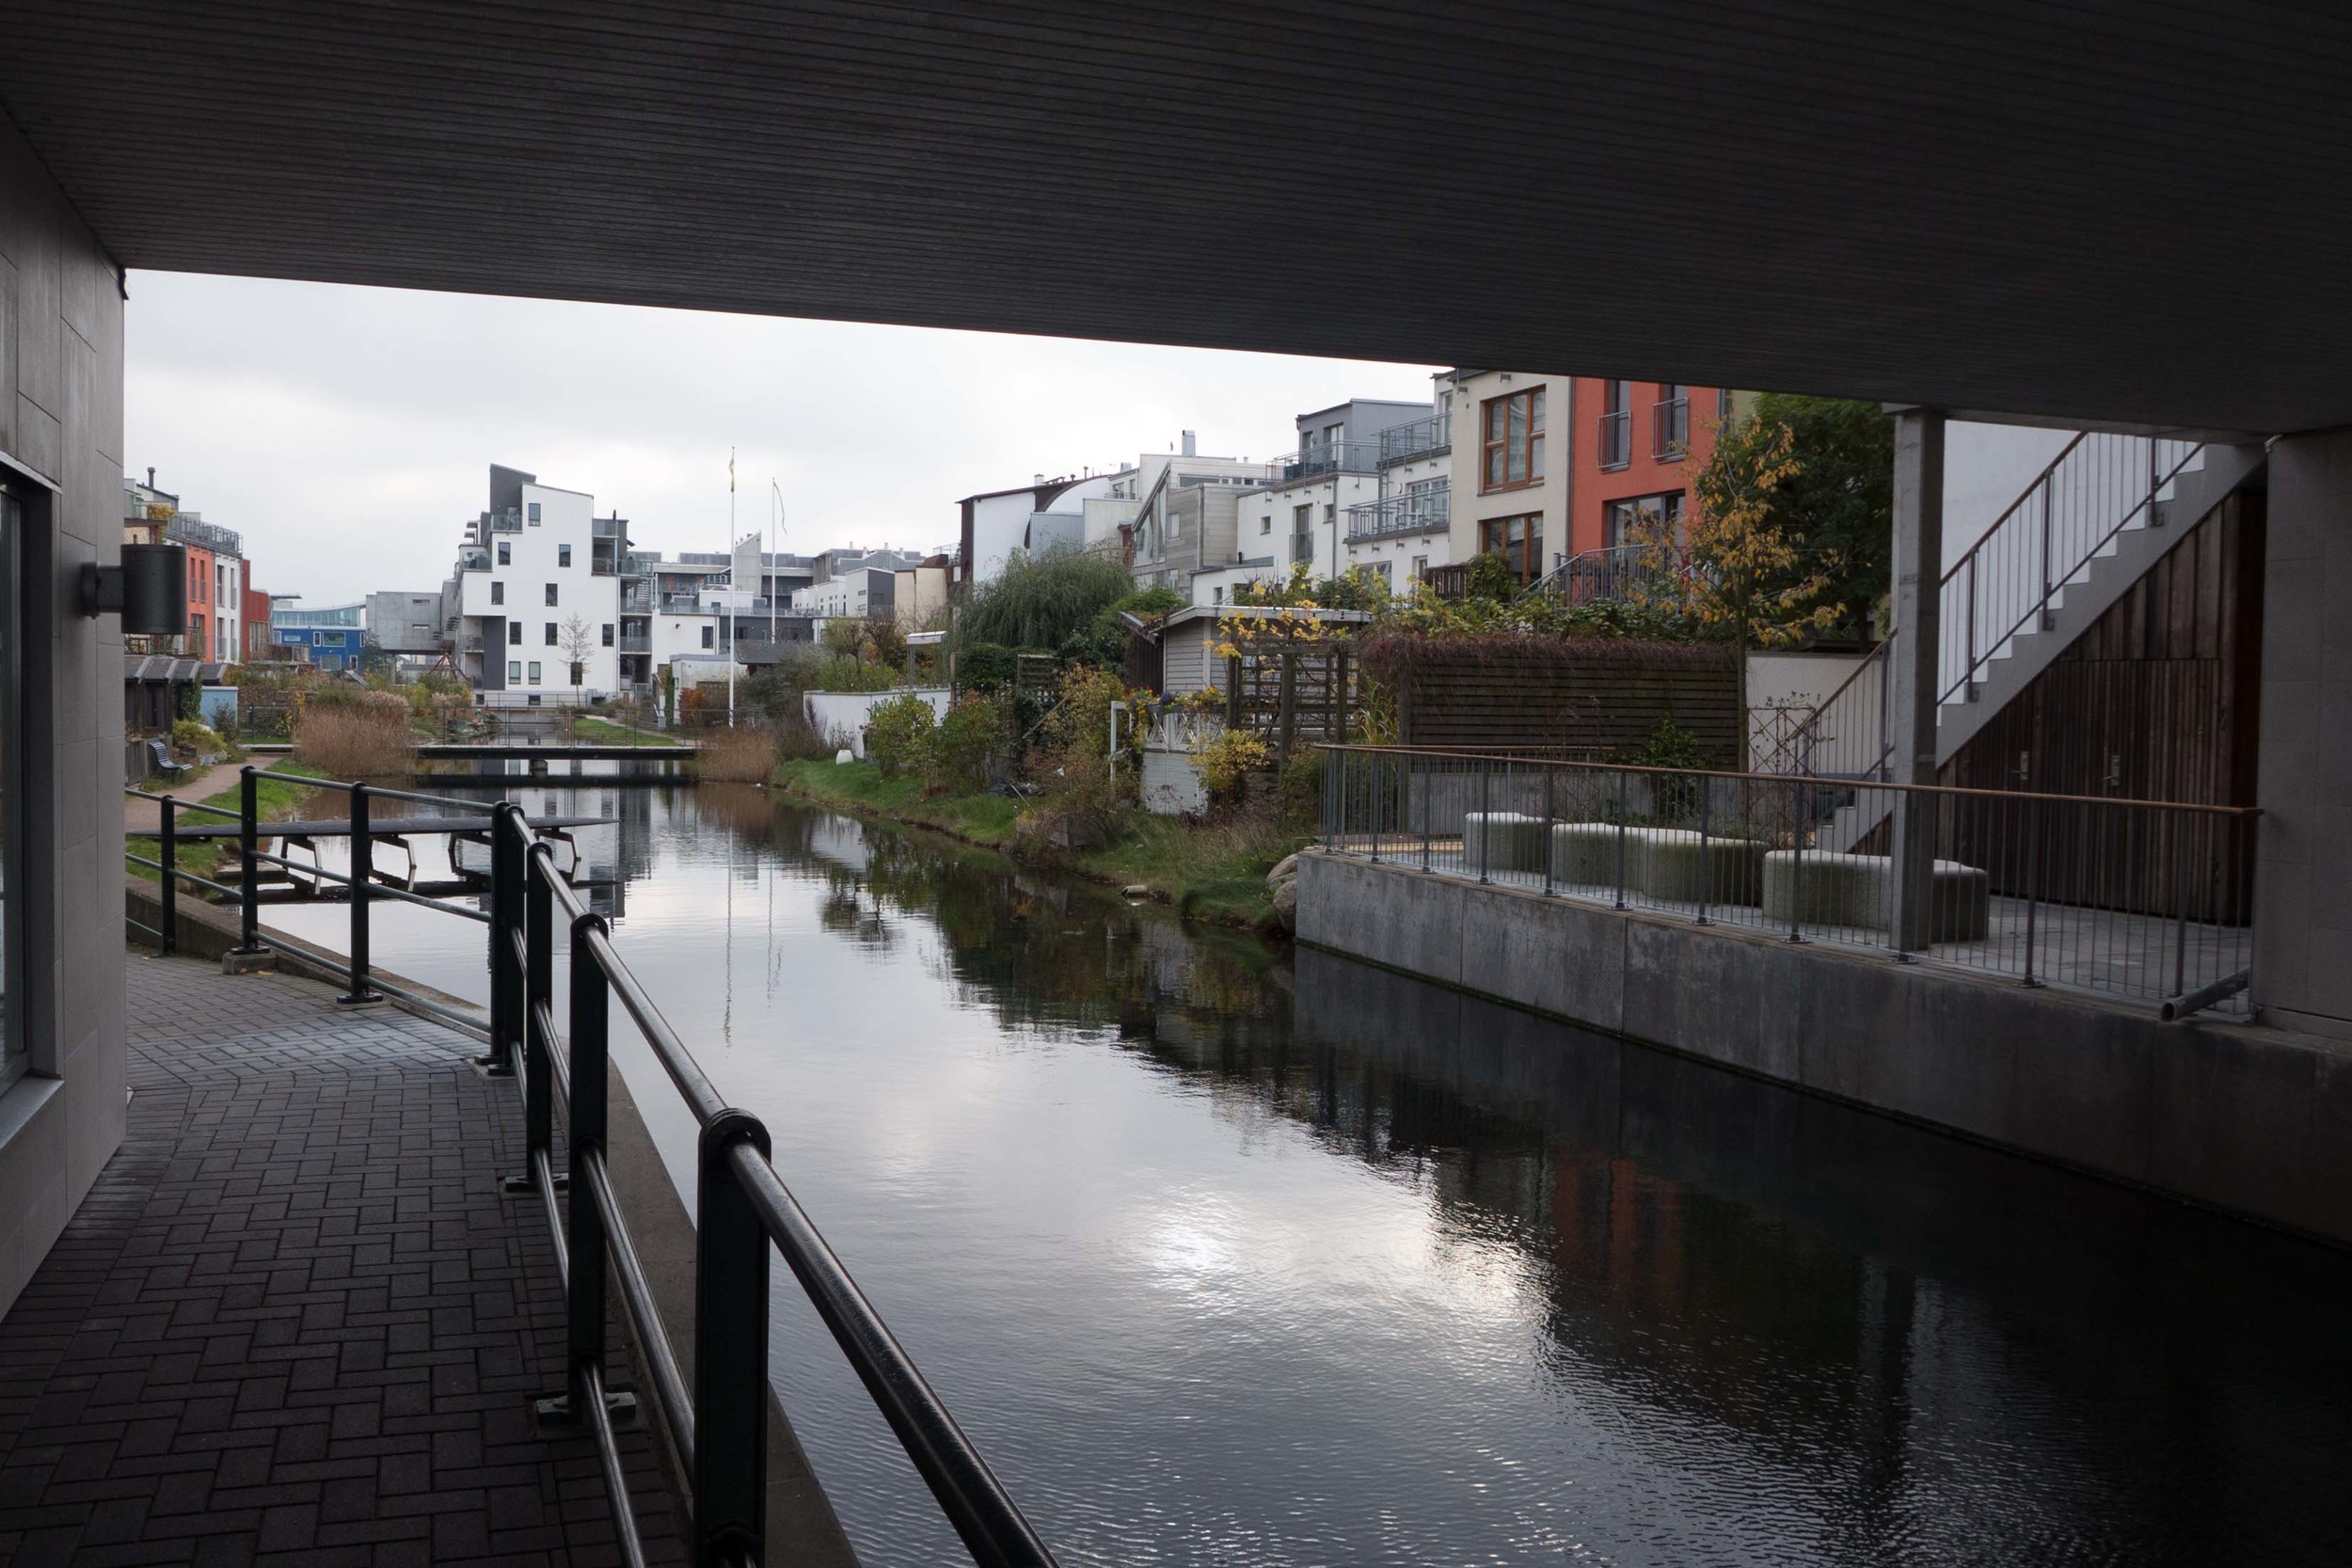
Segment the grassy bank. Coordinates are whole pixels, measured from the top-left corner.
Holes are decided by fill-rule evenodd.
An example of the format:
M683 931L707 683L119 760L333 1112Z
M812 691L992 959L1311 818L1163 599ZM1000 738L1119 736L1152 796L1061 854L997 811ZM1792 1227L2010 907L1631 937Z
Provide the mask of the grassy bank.
M1308 841L1301 835L1282 835L1258 820L1191 826L1176 818L1136 813L1109 841L1091 849L1057 852L1054 864L1096 881L1120 886L1142 883L1190 916L1255 927L1270 909L1264 876L1282 856ZM1011 850L1021 802L1000 796L924 795L921 784L910 779L884 781L871 763L837 764L815 760L781 763L775 780L785 790L805 800L942 832L977 845Z
M256 782L257 812L262 820L284 820L298 815L304 806L321 794L313 788L264 777ZM176 817L177 824L190 827L233 821L241 811L241 783L209 795L199 802L182 802ZM219 840L179 841L176 845L176 863L181 870L215 879L229 845ZM158 834L135 832L127 837L130 850L151 860L160 858ZM319 769L281 758L261 760L272 771L324 778ZM147 865L126 863L128 872L151 881L160 881L160 872ZM228 813L192 810L193 804L222 808ZM183 893L198 892L183 883Z

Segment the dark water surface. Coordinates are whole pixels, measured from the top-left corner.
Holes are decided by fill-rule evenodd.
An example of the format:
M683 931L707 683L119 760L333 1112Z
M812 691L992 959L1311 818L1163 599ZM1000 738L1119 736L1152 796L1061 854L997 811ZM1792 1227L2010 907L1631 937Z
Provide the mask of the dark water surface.
M528 789L532 808L619 816L580 837L622 951L728 1096L768 1119L781 1171L1065 1563L1418 1564L1576 1560L1629 1564L2344 1562L2352 1527L2352 1258L1306 951L1291 958L944 846L736 790ZM953 1560L953 1539L782 1269L774 1361L787 1405L867 1563ZM378 961L465 995L482 996L480 928L390 904L376 911ZM686 1171L691 1128L642 1051L621 1059L675 1175ZM340 910L274 910L274 922L340 944Z

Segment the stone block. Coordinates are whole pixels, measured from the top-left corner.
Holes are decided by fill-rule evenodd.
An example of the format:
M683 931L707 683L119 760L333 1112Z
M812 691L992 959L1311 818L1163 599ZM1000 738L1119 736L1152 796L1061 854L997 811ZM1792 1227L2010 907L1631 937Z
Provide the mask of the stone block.
M1629 878L1639 890L1661 901L1697 902L1703 894L1715 904L1756 905L1762 900L1762 866L1767 847L1760 841L1701 834L1693 830L1650 828L1632 831L1632 841L1629 846Z
M1550 832L1550 872L1553 882L1562 886L1615 888L1619 871L1619 830L1613 825L1602 822L1556 823ZM1631 861L1630 845L1627 846L1627 860Z
M1545 865L1545 826L1543 818L1516 812L1492 811L1466 813L1463 824L1463 869L1469 874L1509 872L1542 873Z
M1891 858L1872 855L1807 854L1775 850L1762 856L1762 905L1767 922L1882 930L1891 930L1893 885ZM1983 941L1989 929L1990 880L1987 871L1954 862L1933 862L1930 941L1939 942Z

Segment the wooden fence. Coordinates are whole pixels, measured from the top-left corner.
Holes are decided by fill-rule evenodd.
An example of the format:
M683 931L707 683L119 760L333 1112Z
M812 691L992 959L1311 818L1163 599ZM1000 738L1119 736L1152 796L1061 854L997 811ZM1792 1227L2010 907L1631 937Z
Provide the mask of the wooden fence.
M1536 747L1593 754L1640 750L1666 719L1694 736L1704 758L1720 767L1738 763L1742 708L1733 651L1725 645L1595 641L1551 643L1424 645L1392 673L1371 673L1397 689L1400 743L1424 747Z

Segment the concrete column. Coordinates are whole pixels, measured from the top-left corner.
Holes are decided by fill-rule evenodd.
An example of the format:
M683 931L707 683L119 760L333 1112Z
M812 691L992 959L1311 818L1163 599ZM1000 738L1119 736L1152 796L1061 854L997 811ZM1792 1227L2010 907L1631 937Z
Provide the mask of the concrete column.
M2352 429L2280 438L2271 447L2264 587L2257 791L2259 806L2252 998L2269 1022L2352 1038Z
M1907 408L1896 411L1892 582L1893 641L1888 671L1888 764L1890 783L1933 784L1937 772L1936 734L1946 418L1939 410ZM1898 952L1919 952L1930 946L1931 880L1936 818L1934 799L1904 793L1892 800L1893 944Z

